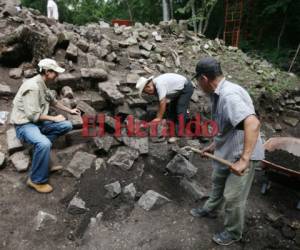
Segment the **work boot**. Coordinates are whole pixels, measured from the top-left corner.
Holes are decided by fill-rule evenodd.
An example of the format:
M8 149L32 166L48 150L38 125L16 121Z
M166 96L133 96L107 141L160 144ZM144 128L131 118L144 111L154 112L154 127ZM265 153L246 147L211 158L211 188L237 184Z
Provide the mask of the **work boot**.
M32 182L30 178L28 178L27 183L28 186L36 190L37 192L42 193L49 193L53 191L53 189L51 185L44 183L46 184L36 184Z
M217 214L213 212L207 211L206 209L202 208L195 208L190 210L190 214L195 217L200 217L198 218L202 217L215 218L217 217Z
M50 171L51 173L54 172L58 171L63 169L63 166L59 165L55 165L57 166L52 166L50 167Z
M220 232L222 233L217 233L213 236L212 240L219 245L226 246L230 245L235 242L239 241L241 239L237 239L233 238L233 237L230 233L225 230L226 231Z

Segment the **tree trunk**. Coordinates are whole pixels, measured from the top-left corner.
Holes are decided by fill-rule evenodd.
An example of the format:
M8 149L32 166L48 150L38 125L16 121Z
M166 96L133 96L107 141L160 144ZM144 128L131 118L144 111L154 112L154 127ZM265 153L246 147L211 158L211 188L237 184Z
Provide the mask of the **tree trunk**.
M197 26L196 15L195 0L191 0L190 3L191 4L192 16L194 31L196 34L197 32Z
M208 11L207 15L204 21L205 22L203 30L202 31L204 35L206 31L208 26L210 17L213 10L217 2L216 0L212 5Z
M169 19L169 11L168 7L167 0L162 0L163 15L163 21L168 21Z
M173 0L169 0L169 6L171 19L174 19L174 13L173 4Z
M128 9L128 14L131 22L132 21L133 21L132 13L130 5L129 0L126 0L127 7Z
M203 27L205 12L206 0L203 0L202 2L201 9L201 13L198 29L198 33L201 34L203 33Z
M286 10L283 22L281 28L277 41L277 52L279 52L280 48L280 46L281 38L284 32L286 24L287 16L287 12Z
M299 42L298 47L297 49L294 57L289 68L288 72L291 72L291 70L295 62L299 52L300 48L300 44Z

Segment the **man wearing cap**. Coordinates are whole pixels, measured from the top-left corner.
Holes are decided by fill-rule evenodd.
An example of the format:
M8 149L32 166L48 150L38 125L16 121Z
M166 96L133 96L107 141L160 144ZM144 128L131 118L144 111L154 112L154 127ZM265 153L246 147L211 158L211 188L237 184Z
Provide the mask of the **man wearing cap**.
M49 107L51 105L72 114L80 114L80 111L76 109L70 109L56 100L52 92L46 87L57 78L58 74L64 72L64 69L59 66L53 59L44 59L39 62L38 66L39 74L25 81L24 82L19 89L13 101L13 107L10 120L15 126L18 139L34 146L34 151L32 159L32 165L30 175L27 182L27 185L42 193L49 193L54 189L47 183L48 179L50 152L53 141L59 136L64 134L72 129L72 124L61 115L52 116L48 115ZM58 170L58 167L52 168L50 171Z
M204 149L202 152L214 152L214 155L232 162L232 170L213 160L212 189L211 195L202 208L196 208L191 210L191 214L196 217L216 217L215 211L224 201L225 215L224 230L214 235L213 239L217 244L224 245L229 245L242 238L245 216L246 202L255 173L255 168L264 157L264 151L260 134L260 123L256 115L252 101L246 90L240 86L229 81L224 78L221 68L220 63L213 58L204 58L199 61L196 67L196 73L195 77L199 85L205 93L210 94L212 102L212 117L217 123L219 131L212 144Z
M160 122L163 118L166 111L167 103L167 99L171 100L170 101L168 112L168 118L169 118L176 123L178 131L178 127L179 117L182 116L184 123L187 119L187 111L192 94L193 94L194 88L191 82L183 76L178 74L172 73L166 73L157 77L153 77L148 78L142 77L137 81L136 87L139 91L139 94L145 93L151 95L157 95L159 100L159 108L156 117L152 122ZM175 142L177 138L173 137L174 138L170 138L169 142Z

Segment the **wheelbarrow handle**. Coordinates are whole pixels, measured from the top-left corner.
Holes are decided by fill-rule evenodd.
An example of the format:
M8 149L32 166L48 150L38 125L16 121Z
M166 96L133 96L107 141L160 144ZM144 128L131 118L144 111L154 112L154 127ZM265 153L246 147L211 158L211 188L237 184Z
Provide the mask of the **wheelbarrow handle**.
M232 169L232 166L234 164L226 160L216 156L210 153L206 152L202 153L204 152L200 150L192 147L187 147L189 148L194 152L198 153L207 157L216 161L225 165L231 169Z

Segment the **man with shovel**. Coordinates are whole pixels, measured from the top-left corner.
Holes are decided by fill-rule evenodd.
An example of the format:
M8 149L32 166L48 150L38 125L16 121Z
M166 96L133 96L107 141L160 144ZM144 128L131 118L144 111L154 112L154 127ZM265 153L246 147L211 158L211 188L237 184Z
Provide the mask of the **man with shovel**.
M225 215L224 230L218 233L213 236L213 241L220 245L229 245L241 239L244 225L246 202L255 173L255 166L257 166L260 160L264 159L264 151L260 134L260 123L256 115L252 101L247 91L240 86L226 80L223 75L220 64L218 61L211 57L202 59L197 64L195 77L199 85L205 93L210 94L212 102L212 119L216 121L218 125L219 132L211 145L202 150L203 157L206 152L214 152L214 156L225 159L233 164L229 167L217 161L213 160L212 189L211 195L202 208L195 208L191 210L192 216L199 217L215 217L214 211L224 202Z

